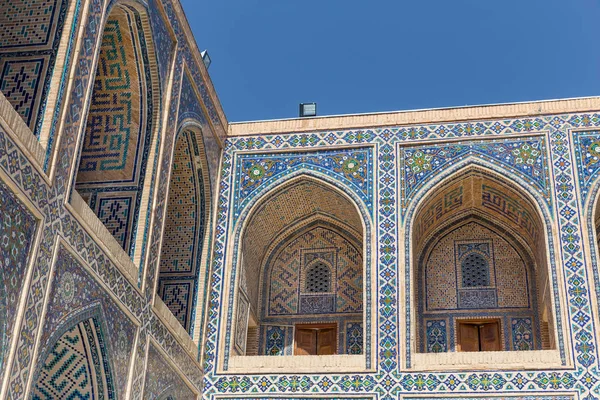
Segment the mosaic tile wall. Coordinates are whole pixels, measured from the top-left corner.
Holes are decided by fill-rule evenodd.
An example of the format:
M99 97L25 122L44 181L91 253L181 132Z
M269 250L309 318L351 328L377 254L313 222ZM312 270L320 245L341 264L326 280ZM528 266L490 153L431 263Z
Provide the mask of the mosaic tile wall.
M293 341L293 331L289 331L289 326L301 323L336 323L338 327L338 352L344 353L362 354L362 288L363 284L362 275L363 264L360 241L355 238L351 241L339 233L339 227L317 222L294 233L292 237L284 238L272 251L266 262L262 280L263 284L260 315L261 328L259 338L259 354L270 355L285 355L290 354ZM307 275L312 265L319 262L327 266L330 276L330 285L325 292L311 293L307 288Z
M161 263L158 284L158 292L162 299L185 329L190 331L192 326L192 318L196 300L202 247L204 240L206 214L203 175L202 171L195 161L198 154L197 146L192 140L193 132L184 130L179 135L175 145L165 229L163 236Z
M66 0L1 0L0 5L0 90L34 133L38 135L51 82L68 6L70 2Z
M263 292L265 297L261 313L262 318L296 315L329 314L334 313L356 313L362 311L362 274L363 262L361 254L360 241L350 241L337 232L335 228L317 226L310 228L297 236L287 239L276 247L267 260L263 279L264 285ZM331 277L331 287L322 295L311 294L307 288L306 275L314 262L322 262L328 266ZM329 301L321 299L320 296L329 297Z
M596 398L598 386L596 346L594 336L594 315L590 306L590 295L583 247L594 243L582 240L581 214L577 211L584 204L575 188L575 170L567 140L571 130L600 124L600 117L595 114L541 116L534 118L478 121L432 125L307 133L231 138L224 156L216 238L212 295L222 304L231 292L223 293L224 285L224 267L236 256L230 250L232 224L245 217L244 211L271 187L284 181L280 176L303 173L316 175L309 164L296 168L282 164L279 178L261 177L253 184L262 189L250 194L244 194L241 170L246 150L259 164L262 157L255 152L269 153L280 149L302 151L328 149L335 145L375 145L377 164L376 242L377 320L377 373L296 375L292 374L228 376L219 374L219 366L227 366L228 329L231 319L225 317L227 310L216 306L209 322L209 346L206 359L210 377L205 388L207 394L266 392L284 397L295 392L326 393L351 391L358 394L375 391L384 399L394 399L412 392L449 392L464 397L466 393L487 392L484 397L514 391L527 391L534 398L547 391L572 392L583 398ZM529 371L490 371L452 373L400 371L400 365L411 367L412 355L399 341L408 343L412 301L410 297L399 299L399 283L409 293L411 271L403 267L410 264L413 245L398 234L411 231L416 206L430 188L467 165L482 167L506 177L529 194L531 201L541 212L530 213L530 205L512 202L505 191L487 190L490 199L499 198L504 211L517 211L511 216L531 239L544 240L544 249L548 249L549 274L554 301L551 306L556 314L556 328L560 333L565 326L569 331L569 341L559 333L557 346L562 357L570 357L576 367ZM413 142L429 152L441 154L433 169L430 164L414 183L407 180L413 173L395 166L407 157L401 143ZM446 144L431 141L462 137L462 146L468 150L458 154L440 151ZM513 318L515 344L529 325L528 318ZM525 139L501 138L505 134L536 134ZM338 179L330 167L328 174L318 175L323 180ZM564 274L565 292L556 282L557 274ZM506 146L501 160L496 162L498 146ZM398 245L403 247L406 260L398 261ZM587 147L576 148L576 156L587 153ZM408 275L400 281L397 274L403 271ZM221 351L218 346L224 339L226 347ZM552 236L552 226L561 234ZM593 285L598 286L595 268ZM564 293L566 301L560 302L560 293ZM365 204L373 199L361 196ZM561 251L554 252L554 242ZM431 142L418 144L425 139ZM406 314L398 315L404 309Z
M132 7L118 6L113 8L104 28L97 69L77 176L76 190L87 200L89 205L123 248L132 255L143 190L152 130L152 88L145 37L139 12Z
M28 283L19 299L20 317L9 330L11 335L2 346L2 381L7 399L30 398L38 375L37 368L42 364L51 345L46 343L62 329L61 335L81 322L73 304L64 307L73 318L61 326L46 327L46 319L58 322L50 316L49 293L60 281L58 275L57 240L63 240L89 273L100 284L96 290L87 278L77 282L78 296L75 301L95 306L88 317L97 317L104 306L106 326L119 326L119 316L124 312L135 320L133 334L119 337L110 336L106 341L109 362L113 364L115 394L107 398L126 397L123 381L127 382L132 399L144 398L146 363L150 340L158 346L187 384L199 391L202 385L202 371L196 355L185 348L170 328L155 313L152 306L156 290L156 280L166 202L166 192L177 121L182 69L186 69L197 87L200 101L206 113L206 124L210 126L209 132L223 139L226 122L196 50L195 43L187 37L186 22L179 9L179 4L165 1L160 4L164 19L178 44L177 53L173 52L173 69L163 68L162 73L171 84L170 103L165 103L162 112L166 122L158 140L165 154L160 164L157 158L149 160L156 168L150 187L151 198L155 200L153 212L145 222L149 227L144 246L147 250L140 273L140 281L132 283L116 264L114 258L105 253L105 248L94 241L89 233L65 205L69 200L76 175L72 165L78 158L77 151L83 147L87 110L91 97L101 36L112 3L102 0L74 1L73 25L65 29L67 40L64 65L60 81L55 83L57 101L48 132L42 132L48 141L41 169L37 168L38 162L28 158L31 153L23 151L22 143L15 143L14 126L0 125L0 181L9 183L10 190L27 199L41 216L37 234L11 241L11 251L15 257L28 257L30 265L26 275L21 274L19 282ZM148 21L141 19L144 32L157 33L153 26L158 10L150 7ZM168 36L157 34L155 46L162 49L168 48ZM125 361L114 348L118 344L127 350L127 368L121 369ZM10 209L4 199L10 198L2 195L1 210ZM111 308L109 297L115 301L121 311ZM23 212L20 216L22 221L29 219L31 215ZM111 329L101 329L106 334ZM43 154L44 148L36 153Z
M0 350L0 370L4 369L4 362L12 334L12 330L16 321L19 297L22 292L30 253L35 237L37 223L36 219L32 214L4 183L0 181L0 195L2 212L0 212Z
M114 389L112 385L113 378L104 346L104 338L99 326L92 318L78 324L63 334L54 345L40 369L33 392L33 399L68 399L83 398L87 399L106 398L114 398Z
M505 396L509 398L598 398L600 390L596 332L597 316L590 303L600 288L592 219L599 189L597 144L600 116L596 113L579 113L404 126L232 138L225 141L223 115L211 92L203 67L196 62L195 48L188 43L177 4L164 0L162 9L178 45L172 72L172 100L164 109L165 126L160 139L165 150L152 183L155 205L146 242L148 250L139 288L126 277L65 206L76 174L71 167L83 131L96 63L97 45L108 7L100 0L91 0L77 8L75 19L82 30L70 28L66 67L57 91L59 100L50 130L43 171L55 171L46 178L5 125L0 126L0 179L41 215L38 238L11 241L10 252L29 264L25 290L18 300L21 312L7 343L2 345L3 363L2 380L7 399L29 398L38 375L36 369L43 361L54 337L59 338L75 326L100 314L97 307L87 315L73 313L77 306L61 306L55 291L67 271L76 271L78 294L72 301L91 304L95 298L104 308L118 307L106 313L104 334L122 319L134 324L134 335L106 340L108 358L116 371L123 363L111 347L123 342L129 345L126 373L115 373L115 390L124 398L123 383L126 379L132 398L144 398L147 378L146 361L155 359L152 348L159 349L174 375L184 376L183 380L156 379L189 394L182 381L211 398L218 394L231 398L319 397L392 399L442 395L462 398ZM411 250L404 236L412 227L415 206L432 187L466 164L484 166L524 188L541 211L543 232L556 232L547 240L553 308L556 312L557 346L566 365L530 371L514 370L503 371L419 372L408 369L415 362L407 348L407 327L414 319L411 297L401 298L400 285L409 290ZM232 293L224 292L224 266L238 254L230 244L238 238L237 221L245 219L247 207L276 185L304 172L343 189L360 207L362 220L370 222L363 235L373 238L374 248L363 256L373 268L365 273L365 285L374 280L374 287L364 292L375 301L373 325L366 318L365 353L371 345L375 362L373 372L314 374L277 373L236 375L219 373L218 363L226 364L232 318L224 305ZM162 232L165 219L171 155L179 120L178 107L183 75L188 73L214 137L224 144L215 238L204 369L200 367L150 307L155 292ZM248 191L241 188L243 158L255 160L277 158L277 173L256 178ZM436 154L421 172L405 170L409 142L419 146L425 156ZM351 146L368 146L373 162L362 164L373 168L355 171ZM81 264L60 261L59 237ZM343 164L330 164L332 157L317 157L305 150L337 153ZM156 35L156 48L169 48L169 35ZM22 221L32 214L14 207L9 216L21 216ZM528 325L526 319L514 321L521 333ZM45 325L64 320L59 331ZM449 145L447 139L461 138L460 146Z
M68 361L61 360L80 359L82 363L93 363L91 370L107 378L103 380L92 379L96 382L106 382L107 390L123 394L126 389L130 358L136 334L138 321L123 310L119 301L110 296L96 280L69 251L63 244L59 242L52 286L50 290L45 320L40 341L40 360L46 360L43 366L36 367L36 386L41 388L59 384L63 380L69 380L68 371L71 366ZM82 338L86 343L81 346L87 346L93 357L86 357L79 347L61 347L61 357L56 356L56 346L61 346L71 330L76 329L74 325L86 323L92 321L95 328L90 333L91 325L84 330L94 337L97 343L90 343L86 337ZM126 293L135 290L131 285L123 285L122 289ZM59 363L65 364L59 367Z
M499 318L504 341L503 350L528 350L541 349L540 322L537 306L534 272L530 269L516 249L503 236L476 222L469 222L444 235L434 245L419 273L424 289L424 295L417 294L417 298L422 300L419 306L419 320L420 352L455 351L457 342L456 331L458 318ZM486 269L478 271L482 276L475 279L465 277L464 261L471 255L480 256Z
M159 399L175 399L179 400L196 399L196 395L188 386L174 369L156 347L154 344L150 344L148 354L147 369L144 396L143 398L148 400Z

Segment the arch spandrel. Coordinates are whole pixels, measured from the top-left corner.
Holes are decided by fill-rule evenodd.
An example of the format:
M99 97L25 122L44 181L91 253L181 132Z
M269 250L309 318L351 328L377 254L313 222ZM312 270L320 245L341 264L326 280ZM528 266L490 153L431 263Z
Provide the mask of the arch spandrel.
M352 197L359 197L371 216L373 209L372 205L374 188L373 171L373 150L369 146L360 148L340 149L325 151L296 153L244 154L237 157L236 166L238 180L235 185L235 191L234 216L238 216L257 198L264 194L263 188L274 185L278 182L289 181L294 177L305 173L309 175L328 177L335 185L340 184L353 193Z

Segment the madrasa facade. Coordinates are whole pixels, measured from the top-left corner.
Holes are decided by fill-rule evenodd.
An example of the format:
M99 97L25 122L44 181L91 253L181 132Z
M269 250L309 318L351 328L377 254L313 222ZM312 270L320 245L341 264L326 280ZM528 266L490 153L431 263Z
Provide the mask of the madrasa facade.
M0 399L386 399L460 399L561 400L594 399L600 397L598 232L600 224L600 97L430 110L233 123L227 119L178 0L0 0Z

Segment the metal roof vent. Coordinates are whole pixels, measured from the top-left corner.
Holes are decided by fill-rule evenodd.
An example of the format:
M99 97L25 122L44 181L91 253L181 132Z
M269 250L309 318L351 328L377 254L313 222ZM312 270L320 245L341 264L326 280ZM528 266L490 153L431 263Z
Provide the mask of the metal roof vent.
M300 103L299 108L299 116L302 117L315 117L317 114L317 107L316 103L312 102L313 103Z

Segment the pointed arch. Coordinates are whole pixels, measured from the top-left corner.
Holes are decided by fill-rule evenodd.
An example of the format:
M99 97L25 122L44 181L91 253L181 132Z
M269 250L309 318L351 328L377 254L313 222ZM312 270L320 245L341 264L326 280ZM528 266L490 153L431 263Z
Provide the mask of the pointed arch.
M236 245L233 255L232 277L230 291L238 301L230 305L228 313L237 315L235 324L240 324L240 316L245 314L239 307L249 307L250 317L260 324L262 315L259 299L266 291L263 278L268 268L264 263L277 248L277 244L282 244L309 222L314 224L313 229L326 229L329 223L330 229L339 230L341 225L349 227L349 231L358 232L360 236L358 249L364 257L360 262L362 266L362 291L361 312L365 314L356 321L360 329L360 339L366 338L362 354L367 356L367 366L371 363L370 345L371 323L364 326L363 321L372 319L371 306L365 299L370 299L371 282L370 265L370 256L372 244L370 214L358 195L333 178L316 171L301 169L289 175L271 182L255 195L235 217L234 228ZM261 343L261 348L268 354L276 354L268 350ZM339 334L346 326L338 323ZM266 332L264 328L261 332L262 341ZM292 353L278 352L278 356ZM288 199L288 203L280 202L283 198ZM257 236L257 232L262 232L261 237ZM230 349L226 348L226 358ZM239 302L239 298L248 300ZM294 338L287 337L288 342ZM321 202L317 207L315 202ZM234 343L239 340L236 336Z
M211 208L210 184L207 180L208 175L206 158L204 152L201 134L195 123L187 123L181 127L175 139L172 155L172 164L161 253L159 273L157 283L157 292L162 299L189 334L193 334L195 323L196 305L204 304L204 295L204 286L207 279L207 263L208 234L210 222Z
M156 155L161 97L156 58L146 7L137 2L115 2L109 6L104 24L92 94L87 116L86 127L81 140L78 168L75 179L75 189L99 218L118 243L136 263L140 263L142 250L140 244L143 240L150 200L151 185L147 184L152 174L152 161Z
M556 348L556 341L561 339L553 326L561 320L554 317L554 313L559 313L557 287L548 283L556 281L556 272L554 267L552 233L548 210L541 197L529 193L523 187L529 187L508 173L509 180L493 167L481 160L471 158L440 173L427 188L421 188L407 213L405 234L406 246L406 282L407 301L406 350L408 355L415 351L427 351L426 341L433 343L436 351L453 351L458 339L454 336L457 331L457 321L465 316L453 310L459 310L464 314L476 315L473 310L480 309L495 317L495 309L504 301L503 305L515 311L515 317L498 313L498 320L502 327L503 343L501 347L505 350L528 348ZM431 254L431 249L446 240L446 245L474 235L478 237L486 236L486 246L499 246L521 260L529 272L521 275L531 301L513 303L498 298L502 295L492 274L490 286L472 291L461 287L458 277L445 290L457 293L451 296L449 303L456 297L457 306L442 306L446 311L436 311L434 316L425 317L424 311L429 301L426 292L432 283L427 284L423 268ZM518 317L526 315L530 330L528 344L517 343L514 332L509 329L510 322L521 323ZM460 276L460 271L454 266L458 259L454 248L444 251L448 259L445 263L450 269L446 276ZM454 239L446 239L451 232L456 232L471 223L466 233ZM475 295L490 302L471 302ZM419 338L419 345L410 341L411 336ZM537 320L541 321L542 329L536 329L535 324ZM461 299L469 299L470 303L461 304ZM493 263L494 254L491 249L489 255ZM537 279L529 279L529 275L534 275ZM558 323L557 330L562 329ZM547 330L543 324L548 324Z
M97 303L78 312L60 325L51 336L39 358L39 362L34 376L32 394L32 399L71 398L98 398L117 399L114 380L112 363L110 358L109 343L106 335L108 331L101 305Z
M254 217L261 213L261 209L278 194L305 184L315 185L325 197L329 193L338 197L346 202L348 217L342 217L331 211L336 206L329 204L330 212L324 212L320 209L321 213L338 220L357 231L362 233L364 237L369 237L371 230L371 222L366 207L358 196L338 182L324 175L314 171L298 170L295 175L279 179L267 186L251 200L241 212L235 227L236 237L240 238L241 246L234 256L246 246L243 237L253 237L252 232L248 231ZM262 264L261 260L265 257L267 248L272 242L267 240L256 259L251 261L257 268L261 268ZM294 224L284 224L281 219L277 226L270 226L274 236L275 232L279 233ZM298 222L313 212L296 217L293 222ZM257 300L258 289L252 297ZM355 218L350 222L349 217ZM300 188L297 192L303 192Z

